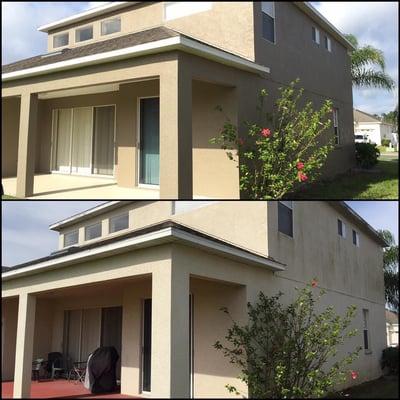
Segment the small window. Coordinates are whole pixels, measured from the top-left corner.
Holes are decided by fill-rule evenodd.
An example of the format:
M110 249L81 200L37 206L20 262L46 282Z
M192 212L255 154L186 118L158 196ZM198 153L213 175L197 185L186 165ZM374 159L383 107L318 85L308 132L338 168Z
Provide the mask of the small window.
M331 39L329 37L325 36L325 49L329 51L330 53L331 51Z
M319 45L320 43L320 34L319 30L315 27L312 27L312 39L315 43Z
M76 42L80 42L89 40L93 38L93 26L88 26L86 27L85 27L77 29L75 33L76 33L75 38Z
M333 124L335 140L335 144L338 145L339 145L341 141L340 140L339 121L339 111L337 108L333 108L332 110L333 116Z
M293 238L293 201L278 201L278 228L279 232L283 233Z
M369 310L367 309L363 309L363 334L364 346L364 350L366 351L370 350L369 341L369 331L368 327L369 323Z
M354 229L352 232L353 242L353 244L358 247L359 247L359 235Z
M121 19L119 18L115 18L110 20L102 21L101 24L101 35L107 35L119 32L121 31Z
M94 239L101 236L102 232L102 225L100 221L99 223L98 223L85 227L85 239L86 241Z
M346 227L344 223L339 218L338 221L338 235L344 238L346 238Z
M68 247L74 245L78 243L79 235L79 233L77 229L76 231L74 231L64 234L64 247Z
M271 43L275 43L275 7L274 2L262 2L262 17L263 19L262 24L262 28L263 38L271 42Z
M125 214L110 218L109 223L109 232L111 233L126 229L128 228L129 224L129 214L127 213Z
M67 33L62 33L64 34L55 35L53 38L53 47L56 48L66 46L69 44L69 34Z

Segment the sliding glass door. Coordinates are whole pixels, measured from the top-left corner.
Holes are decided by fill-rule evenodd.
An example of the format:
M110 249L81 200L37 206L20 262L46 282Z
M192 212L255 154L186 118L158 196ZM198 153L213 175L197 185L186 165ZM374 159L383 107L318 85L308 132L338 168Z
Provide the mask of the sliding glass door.
M53 111L53 123L52 170L58 172L85 175L95 174L96 175L113 175L114 165L114 156L115 110L115 106L102 106L98 107L87 107L63 109L57 109Z

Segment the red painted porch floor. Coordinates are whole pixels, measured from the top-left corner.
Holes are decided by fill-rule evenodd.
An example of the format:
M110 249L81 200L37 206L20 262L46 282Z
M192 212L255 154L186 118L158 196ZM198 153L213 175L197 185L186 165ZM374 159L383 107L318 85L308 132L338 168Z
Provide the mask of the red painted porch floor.
M72 381L68 381L63 379L59 379L52 381L32 381L31 386L31 398L83 398L87 399L96 398L102 398L111 399L124 398L128 399L139 398L120 394L121 393L101 394L93 394L88 390L84 388L83 384ZM13 381L9 382L2 382L1 398L13 398Z

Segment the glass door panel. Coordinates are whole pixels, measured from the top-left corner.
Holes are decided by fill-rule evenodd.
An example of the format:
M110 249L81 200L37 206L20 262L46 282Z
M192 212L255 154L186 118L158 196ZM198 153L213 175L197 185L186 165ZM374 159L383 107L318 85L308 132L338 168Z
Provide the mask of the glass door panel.
M101 175L113 175L114 163L114 133L115 111L114 106L107 106L103 107L95 107L94 114L94 139L93 150L94 154L93 161L93 173Z
M151 330L152 308L152 299L145 299L143 307L143 328L142 351L142 391L151 392Z
M72 109L60 109L54 111L53 131L53 170L65 173L71 173L71 131L72 113Z
M159 154L159 98L140 99L140 184L159 185L159 171L160 167Z

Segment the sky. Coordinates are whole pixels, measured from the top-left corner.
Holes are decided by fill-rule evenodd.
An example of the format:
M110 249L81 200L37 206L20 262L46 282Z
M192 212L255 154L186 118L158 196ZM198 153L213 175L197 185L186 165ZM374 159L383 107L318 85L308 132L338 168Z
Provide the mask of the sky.
M390 92L374 89L354 90L354 107L372 114L380 114L393 111L398 101L398 2L347 2L311 2L319 11L343 33L352 33L358 38L360 45L369 44L382 50L386 56L387 71L396 82L397 90ZM2 2L2 64L6 64L46 52L47 43L46 34L36 31L37 27L108 2L60 2Z
M2 266L11 266L48 255L53 251L57 250L58 242L58 233L48 230L49 225L103 203L99 201L3 201L2 206ZM346 202L371 225L376 229L389 229L394 235L398 244L398 207L397 202L384 201L355 201L357 202Z

